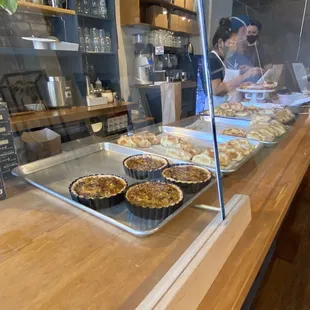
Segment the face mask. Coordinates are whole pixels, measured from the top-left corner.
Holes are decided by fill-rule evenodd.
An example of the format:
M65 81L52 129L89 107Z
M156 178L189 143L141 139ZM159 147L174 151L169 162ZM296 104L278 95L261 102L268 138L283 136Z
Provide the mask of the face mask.
M257 35L250 35L246 37L248 38L247 39L248 43L253 44L257 41L258 37Z

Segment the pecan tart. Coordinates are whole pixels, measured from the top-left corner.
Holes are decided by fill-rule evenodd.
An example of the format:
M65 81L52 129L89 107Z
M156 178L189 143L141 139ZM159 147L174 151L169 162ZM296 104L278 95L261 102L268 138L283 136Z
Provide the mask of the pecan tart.
M112 207L120 203L124 200L124 193L127 187L127 183L125 179L115 175L101 175L91 175L82 177L72 182L69 188L69 191L73 200L81 203L95 210Z
M197 193L207 185L208 185L212 177L211 173L208 169L201 167L193 165L185 164L177 164L173 166L165 169L162 174L166 181L170 182L177 185L182 188L183 191L187 193Z
M143 154L139 155L134 155L127 158L123 161L123 165L126 175L132 178L140 180L147 179L151 179L160 178L162 170L169 166L169 162L165 158L154 155Z
M182 205L183 201L183 193L181 189L176 185L163 182L155 181L147 181L141 183L135 184L129 187L125 196L126 203L128 208L130 212L139 217L147 219L163 219L167 217L178 209Z

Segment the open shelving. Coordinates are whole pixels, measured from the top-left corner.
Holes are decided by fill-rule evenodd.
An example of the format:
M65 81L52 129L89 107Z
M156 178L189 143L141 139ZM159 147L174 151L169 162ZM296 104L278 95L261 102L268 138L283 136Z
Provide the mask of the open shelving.
M194 11L189 10L185 8L171 3L167 1L159 0L140 0L141 5L142 4L153 5L157 5L167 9L174 10L182 11L183 12L194 15L196 15L198 14Z
M19 12L40 13L46 15L54 16L69 15L74 15L77 13L73 10L69 9L58 8L52 7L48 5L38 4L33 3L24 1L18 1L18 12Z

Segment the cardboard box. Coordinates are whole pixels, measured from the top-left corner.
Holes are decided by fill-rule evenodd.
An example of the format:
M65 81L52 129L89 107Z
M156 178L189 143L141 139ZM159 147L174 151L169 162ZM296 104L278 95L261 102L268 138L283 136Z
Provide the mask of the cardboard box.
M174 0L173 4L174 2L174 4L183 8L185 7L185 0Z
M155 6L151 6L146 9L146 22L151 25L166 28L168 28L168 21L167 14L163 14L163 10L162 7L153 5Z
M180 20L181 20L179 16L180 15L170 14L169 17L169 29L173 30L174 31L183 31L181 30L180 29Z
M61 139L60 135L53 131L47 128L46 129L30 132L24 132L21 137L24 144L28 161L33 161L45 158L59 154L62 152L61 147Z
M187 19L182 19L182 17L179 17L179 31L185 32L186 33L190 33L191 31L191 25L188 21Z
M185 8L191 11L195 11L196 9L196 5L195 0L185 0Z

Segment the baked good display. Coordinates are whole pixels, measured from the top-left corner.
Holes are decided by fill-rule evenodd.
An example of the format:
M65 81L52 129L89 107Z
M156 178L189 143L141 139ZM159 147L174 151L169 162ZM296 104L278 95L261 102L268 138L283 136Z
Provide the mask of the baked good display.
M160 144L165 147L172 148L180 148L181 144L181 139L175 136L170 135L166 135L160 138Z
M193 157L192 154L181 149L175 148L167 148L165 152L166 156L179 159L186 161L190 161L192 158Z
M147 219L164 219L170 215L178 209L183 203L183 193L181 189L174 184L164 182L152 181L148 181L136 184L129 187L126 193L125 198L127 206L130 212L139 217Z
M214 112L216 116L232 117L244 117L248 118L252 116L253 115L258 114L261 110L260 108L253 106L245 106L241 103L223 103L214 109ZM207 109L206 113L209 115L209 111Z
M126 175L132 178L140 180L147 179L153 179L160 178L162 170L169 166L169 162L164 158L159 156L146 154L142 154L140 155L134 155L127 158L123 161L123 165Z
M180 147L182 150L186 152L191 154L193 156L198 155L200 152L200 150L199 150L192 144L186 141L182 140L181 139Z
M135 134L131 136L123 135L117 140L117 144L133 148L147 148L151 146L152 145L156 145L160 143L160 141L155 134L147 132L140 132L142 133Z
M170 167L163 170L162 175L166 181L177 185L182 188L184 192L189 193L197 193L207 185L208 185L212 177L211 173L208 169L193 165L185 164L178 165L174 165Z
M117 144L128 147L133 148L134 148L138 146L132 141L131 137L124 135L123 135L117 140Z
M239 128L237 128L233 127L233 128L224 129L221 133L221 134L225 135L241 137L246 137L247 133L246 131Z
M148 140L151 144L152 145L156 145L160 144L160 140L154 133L150 133L150 132L145 131L138 134L138 135Z
M124 200L124 193L127 187L127 181L119 176L109 174L103 175L97 174L99 175L92 175L81 177L71 183L69 187L69 191L73 200L83 204L95 210L107 208L114 206L120 203Z
M139 135L133 135L131 138L132 141L136 144L138 148L147 148L151 146L151 143L145 138Z
M218 147L219 151L219 159L221 168L228 168L233 164L242 160L254 150L255 146L251 144L248 140L244 139L234 139L236 140L231 140L225 143L221 143ZM214 150L211 148L206 148L202 153L198 155L193 157L192 162L213 167L215 164L215 159Z
M275 120L279 121L280 123L284 124L288 123L294 119L295 117L294 113L289 109L287 108L283 109L282 109L276 112L274 118L275 116Z
M260 84L257 84L249 82L244 83L238 88L245 90L273 90L277 87L277 83L275 82L267 81Z

